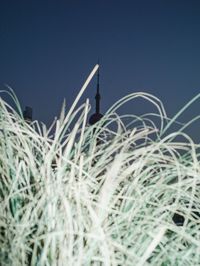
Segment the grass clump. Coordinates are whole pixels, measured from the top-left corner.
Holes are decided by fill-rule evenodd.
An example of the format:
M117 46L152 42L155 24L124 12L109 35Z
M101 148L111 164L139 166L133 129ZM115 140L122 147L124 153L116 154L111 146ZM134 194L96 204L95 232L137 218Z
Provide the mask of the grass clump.
M31 124L25 123L17 101L18 113L0 98L0 199L1 203L0 214L0 265L138 265L200 265L200 222L199 218L200 198L200 182L199 147L183 130L187 125L180 124L180 130L168 134L167 131L172 124L176 122L177 116L173 119L168 118L161 102L153 96L145 93L134 93L122 99L111 108L98 123L93 126L88 126L87 119L89 108L88 100L80 108L76 107L78 101L98 67L96 65L67 114L63 105L60 118L55 120L50 129L34 120ZM130 123L126 123L127 116L117 116L117 109L128 100L142 97L152 102L157 107L158 113L140 116L129 116ZM156 125L151 118L160 118L160 124Z

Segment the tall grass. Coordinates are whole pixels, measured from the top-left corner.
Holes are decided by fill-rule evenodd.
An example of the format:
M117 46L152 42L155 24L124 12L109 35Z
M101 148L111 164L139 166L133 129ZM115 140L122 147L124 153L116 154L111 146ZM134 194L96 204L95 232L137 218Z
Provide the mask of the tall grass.
M185 125L179 124L181 128L177 132L167 133L171 125L177 121L180 112L173 119L169 119L161 102L155 97L146 93L135 93L128 95L112 106L101 120L93 126L88 126L87 121L90 107L88 100L78 108L76 104L99 66L96 66L91 73L67 114L63 105L60 118L55 120L50 129L34 120L30 125L24 121L20 107L16 97L13 92L11 94L17 105L17 112L1 98L0 105L0 258L1 265L108 265L182 265L200 265L200 221L199 217L200 199L200 178L199 145L194 143L191 137L184 133ZM116 113L118 108L127 101L141 96L156 106L157 114L139 116L129 115L130 124L126 123L128 116L120 116ZM178 226L173 219L175 214L184 217L182 226ZM159 118L160 122L157 126L154 122L154 117Z

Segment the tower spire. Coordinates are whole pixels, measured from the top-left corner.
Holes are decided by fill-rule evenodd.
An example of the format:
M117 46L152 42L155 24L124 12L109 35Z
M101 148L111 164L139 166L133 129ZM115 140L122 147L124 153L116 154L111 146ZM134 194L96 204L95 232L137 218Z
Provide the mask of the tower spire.
M96 107L95 113L91 115L90 119L89 120L89 124L92 125L93 125L100 120L103 116L100 112L100 100L101 98L100 93L99 78L100 74L99 76L99 67L97 73L97 78L96 93L95 97ZM98 63L99 65L99 61L98 59Z
M100 100L101 98L99 88L99 69L98 67L97 78L97 89L95 98L96 102L96 113L99 114L100 112Z

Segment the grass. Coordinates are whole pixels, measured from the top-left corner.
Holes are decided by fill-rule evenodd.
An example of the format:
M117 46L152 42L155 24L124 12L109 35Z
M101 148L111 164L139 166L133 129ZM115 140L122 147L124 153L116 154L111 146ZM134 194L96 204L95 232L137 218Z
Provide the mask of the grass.
M184 133L184 129L191 124L185 125L177 122L179 115L197 99L199 95L186 105L173 119L169 119L161 102L155 97L146 93L133 93L122 99L110 108L102 119L92 127L87 125L88 113L90 108L88 99L83 106L77 107L77 103L97 69L98 64L91 73L67 114L63 105L60 118L55 120L50 129L34 120L30 125L24 121L19 103L14 93L10 92L16 104L17 112L1 98L0 103L0 247L0 265L7 265L117 265L160 265L164 266L171 265L200 265L200 221L199 217L200 199L200 181L199 144L194 143L191 137ZM156 106L158 110L157 114L148 114L138 117L133 115L121 116L117 115L117 109L128 101L142 96ZM173 219L175 214L185 218L182 226L177 226ZM179 124L179 130L168 134L170 127L175 123ZM160 119L160 123L156 125L153 121L155 117ZM127 116L131 122L126 124Z

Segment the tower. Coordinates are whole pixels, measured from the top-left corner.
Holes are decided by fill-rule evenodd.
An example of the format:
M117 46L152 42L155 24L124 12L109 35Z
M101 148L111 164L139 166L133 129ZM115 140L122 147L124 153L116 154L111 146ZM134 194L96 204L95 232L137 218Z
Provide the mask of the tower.
M32 108L28 106L26 106L24 112L23 111L23 116L26 122L31 123L32 119Z
M89 119L89 124L92 125L93 125L100 120L103 116L100 112L100 102L101 98L99 86L99 69L98 67L97 78L97 85L95 99L96 107L95 105L96 112L94 114L93 113Z

